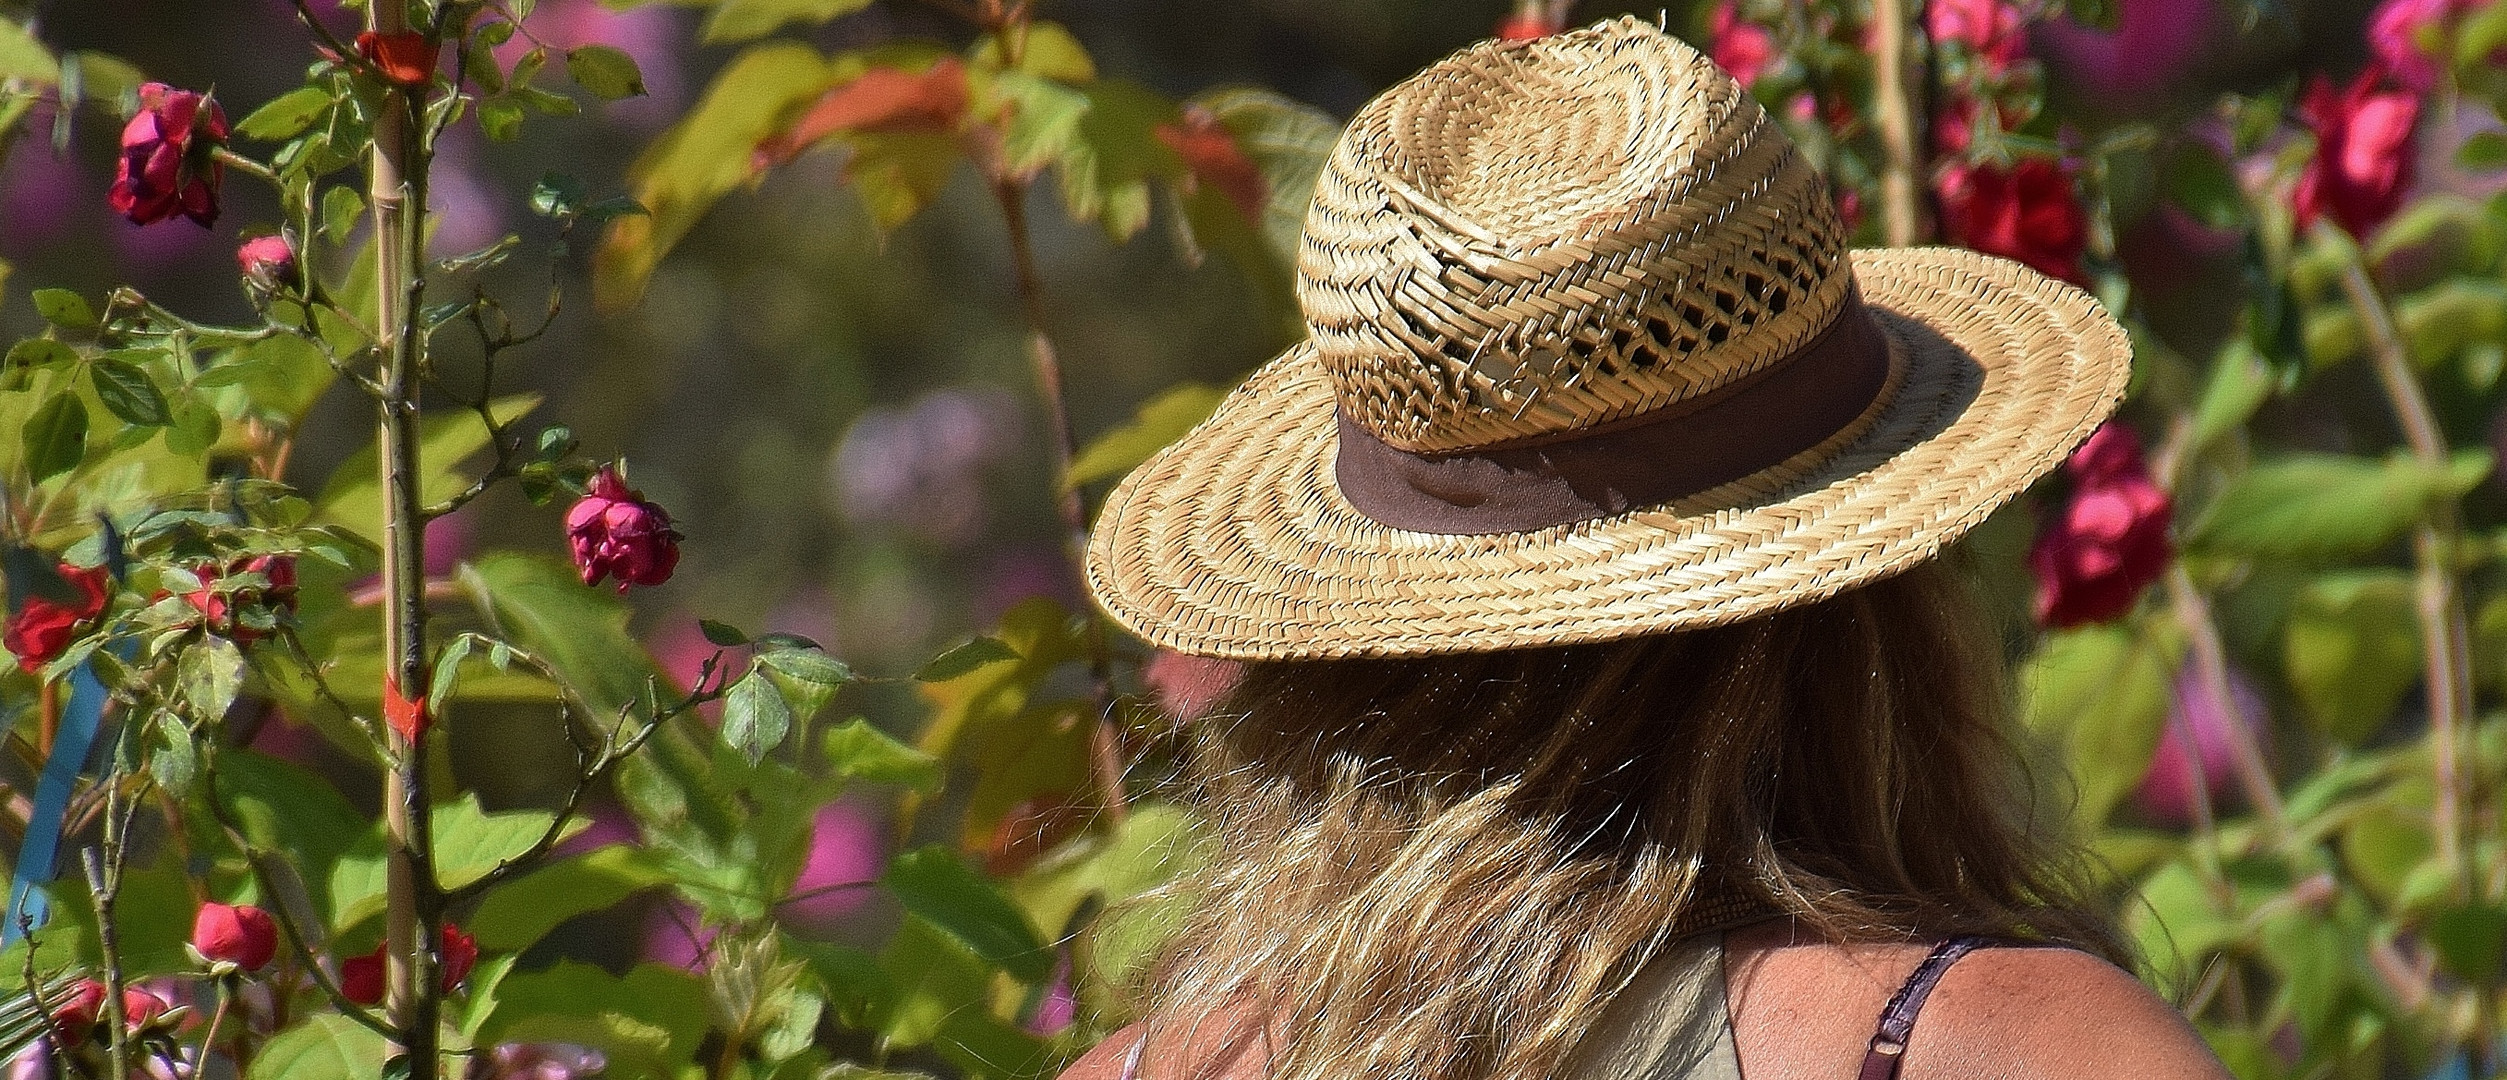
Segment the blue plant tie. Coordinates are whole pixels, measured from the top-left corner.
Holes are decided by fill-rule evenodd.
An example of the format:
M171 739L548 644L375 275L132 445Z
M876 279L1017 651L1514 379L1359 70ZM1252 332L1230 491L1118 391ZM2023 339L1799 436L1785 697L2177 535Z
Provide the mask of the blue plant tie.
M40 776L27 829L15 864L5 925L0 925L0 948L21 939L26 920L39 927L48 919L49 898L41 888L53 882L69 802L94 747L108 694L88 665L80 665L69 680L70 691L55 733L54 744Z

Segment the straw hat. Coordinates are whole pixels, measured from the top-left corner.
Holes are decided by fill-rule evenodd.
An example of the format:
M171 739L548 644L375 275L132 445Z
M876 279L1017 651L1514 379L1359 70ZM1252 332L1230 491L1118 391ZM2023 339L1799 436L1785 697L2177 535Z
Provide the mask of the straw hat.
M2124 331L2085 293L2007 260L1944 248L1849 251L1825 183L1743 88L1696 51L1645 23L1624 19L1532 42L1473 46L1387 92L1355 117L1324 169L1307 222L1297 284L1312 337L1258 370L1198 428L1133 472L1110 494L1089 544L1089 585L1111 616L1151 642L1189 653L1250 659L1418 655L1580 643L1722 624L1821 599L1921 563L2055 466L2110 413L2128 381L2130 350Z

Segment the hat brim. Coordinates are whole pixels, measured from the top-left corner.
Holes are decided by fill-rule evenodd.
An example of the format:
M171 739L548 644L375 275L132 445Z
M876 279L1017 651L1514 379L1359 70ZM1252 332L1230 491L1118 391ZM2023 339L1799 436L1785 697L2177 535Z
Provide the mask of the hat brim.
M1382 525L1349 506L1333 478L1337 450L1332 387L1312 352L1302 345L1258 369L1201 425L1134 471L1111 492L1090 539L1089 586L1110 617L1150 642L1185 653L1243 659L1414 656L1576 644L1724 624L1821 599L1922 563L2056 466L2112 412L2130 377L2130 344L2122 328L2087 293L2015 263L1959 248L1855 250L1853 273L1903 366L1896 390L1862 435L1802 469L1795 464L1665 505L1529 532L1463 536L1410 532Z

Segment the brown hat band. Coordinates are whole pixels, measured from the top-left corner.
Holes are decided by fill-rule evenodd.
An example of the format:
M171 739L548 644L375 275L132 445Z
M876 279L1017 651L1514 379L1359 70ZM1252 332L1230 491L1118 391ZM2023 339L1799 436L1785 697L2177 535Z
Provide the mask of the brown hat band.
M1891 366L1887 337L1853 290L1829 326L1793 355L1713 393L1613 424L1535 441L1517 441L1488 448L1431 455L1400 450L1338 413L1337 485L1352 507L1379 524L1408 531L1452 535L1528 532L1676 501L1774 467L1860 427L1889 385Z

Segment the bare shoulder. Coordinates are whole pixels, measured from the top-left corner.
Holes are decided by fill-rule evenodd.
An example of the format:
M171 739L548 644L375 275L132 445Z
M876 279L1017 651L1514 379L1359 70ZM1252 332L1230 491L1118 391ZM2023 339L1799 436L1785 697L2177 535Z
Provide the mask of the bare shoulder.
M2133 976L2094 956L2065 948L2004 948L1974 952L1951 968L1937 987L1909 1044L1904 1073L1907 1080L2000 1075L2020 1080L2073 1080L2125 1076L2170 1080L2225 1080L2229 1075L2178 1011Z
M1121 1029L1100 1042L1061 1074L1061 1080L1125 1080L1126 1067L1145 1035L1144 1027L1135 1024Z

